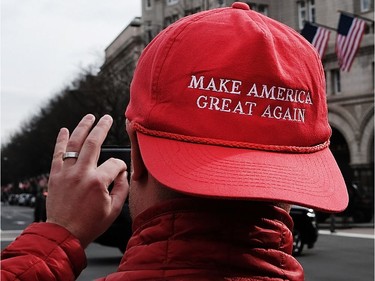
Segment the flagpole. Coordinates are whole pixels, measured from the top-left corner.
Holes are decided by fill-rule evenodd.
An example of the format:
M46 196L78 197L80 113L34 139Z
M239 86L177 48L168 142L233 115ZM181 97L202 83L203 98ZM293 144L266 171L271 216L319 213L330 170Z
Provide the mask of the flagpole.
M354 13L347 12L347 11L338 10L336 11L347 15L348 15L352 16L357 17L364 20L372 23L373 25L375 21L371 19L364 17Z
M315 25L316 26L321 27L337 32L337 29L336 29L332 27L327 26L322 24L320 24L313 22L305 21L303 22L307 22L311 24L311 25Z

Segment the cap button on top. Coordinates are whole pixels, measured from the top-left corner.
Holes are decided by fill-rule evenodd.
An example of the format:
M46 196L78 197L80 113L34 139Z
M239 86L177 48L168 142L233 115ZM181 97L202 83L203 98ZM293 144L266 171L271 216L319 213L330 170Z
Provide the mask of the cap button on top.
M249 5L243 2L234 2L231 7L236 9L249 10L250 10L250 9Z

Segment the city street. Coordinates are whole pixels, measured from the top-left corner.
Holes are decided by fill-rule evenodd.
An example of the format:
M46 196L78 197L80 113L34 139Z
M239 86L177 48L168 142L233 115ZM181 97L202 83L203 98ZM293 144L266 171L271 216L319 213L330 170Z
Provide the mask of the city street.
M357 228L339 229L333 234L326 230L321 230L317 243L313 249L305 249L297 260L304 266L306 281L359 281L370 281L374 280L374 232L373 228L365 227L355 227ZM105 275L116 270L117 266L120 261L122 254L118 249L100 246L101 245L93 244L87 248L86 252L88 259L88 266L77 280L80 281L88 281ZM28 207L10 206L2 206L1 219L1 248L6 247L22 229L32 222L33 218L33 209Z

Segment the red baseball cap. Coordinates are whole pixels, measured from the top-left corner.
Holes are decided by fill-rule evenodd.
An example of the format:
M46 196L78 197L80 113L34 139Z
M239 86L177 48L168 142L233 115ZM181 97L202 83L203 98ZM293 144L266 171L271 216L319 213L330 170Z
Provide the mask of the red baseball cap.
M348 201L346 186L340 171L328 146L331 130L328 123L324 73L319 56L310 44L294 30L272 19L250 10L247 4L236 2L229 8L222 8L201 12L181 19L164 30L145 48L138 62L131 86L131 96L126 116L137 135L143 160L150 173L161 183L174 190L193 195L220 198L286 202L334 212L342 211L346 208Z

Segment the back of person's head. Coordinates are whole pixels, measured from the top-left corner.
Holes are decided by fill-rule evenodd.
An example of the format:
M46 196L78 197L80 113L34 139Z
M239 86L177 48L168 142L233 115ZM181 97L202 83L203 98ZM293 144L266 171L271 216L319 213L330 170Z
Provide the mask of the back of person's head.
M288 203L302 205L333 212L342 211L347 205L348 199L344 180L329 148L331 130L328 122L324 72L318 54L306 40L292 29L272 19L253 11L244 3L235 3L229 8L223 8L206 11L183 18L162 31L145 49L140 58L132 81L130 102L126 114L128 124L136 135L144 165L153 177L163 185L179 193L210 198L251 200Z

